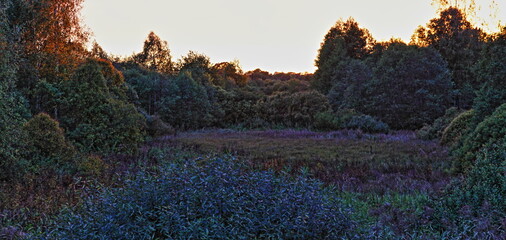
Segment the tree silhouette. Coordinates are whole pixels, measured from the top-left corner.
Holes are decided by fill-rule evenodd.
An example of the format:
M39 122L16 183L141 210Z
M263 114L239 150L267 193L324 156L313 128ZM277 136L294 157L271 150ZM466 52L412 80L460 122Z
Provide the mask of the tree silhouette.
M170 50L169 50L167 41L161 40L154 32L150 32L147 38L144 43L143 50L142 52L137 54L133 57L135 62L149 69L163 73L167 74L171 74L173 71L173 63L171 59Z
M449 7L440 13L439 17L430 20L426 27L419 27L412 38L412 42L421 46L431 46L438 50L443 57L447 61L452 74L452 79L458 92L454 101L454 105L460 108L470 108L474 95L475 88L481 84L476 82L472 70L472 66L478 59L483 42L484 34L480 29L473 27L461 10L454 7Z
M319 53L315 62L317 69L315 73L313 84L316 89L325 94L331 89L333 84L332 81L336 66L338 66L340 62L350 58L353 59L362 59L370 54L374 43L374 40L368 30L363 28L360 28L358 24L353 18L350 18L346 21L339 20L329 31L326 35L319 51Z

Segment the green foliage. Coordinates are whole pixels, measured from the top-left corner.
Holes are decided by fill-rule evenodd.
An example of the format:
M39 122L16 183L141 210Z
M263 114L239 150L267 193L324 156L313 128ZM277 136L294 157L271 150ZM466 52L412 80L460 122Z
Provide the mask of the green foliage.
M389 130L389 126L383 122L379 121L372 117L368 115L359 115L357 116L353 116L341 127L348 129L358 129L364 131L362 132L371 133L387 133Z
M106 165L100 157L96 155L90 155L85 157L80 157L83 159L79 159L79 162L77 166L80 175L89 176L100 176L100 174L102 174L106 167Z
M133 56L133 60L137 63L151 70L166 74L171 74L174 70L174 65L171 59L170 51L167 45L167 41L162 41L154 32L150 32L147 38L144 43L143 51Z
M135 92L137 96L135 100L136 105L143 109L150 115L155 115L160 111L163 97L167 95L168 91L171 86L170 78L162 74L144 69L137 66L123 66L122 69L124 75L127 82Z
M316 91L307 91L293 94L286 92L279 93L275 95L267 97L258 103L259 105L259 117L271 123L289 127L302 127L307 128L312 126L315 117L318 113L323 112L329 109L328 99L323 95Z
M441 145L454 146L460 142L467 132L471 130L472 124L472 120L475 114L475 110L470 110L460 114L456 116L444 130L441 137Z
M62 98L62 113L61 121L63 126L67 129L70 139L82 150L86 151L109 152L115 151L126 152L136 151L136 147L143 141L145 120L143 116L139 114L133 105L126 102L120 98L111 90L116 86L115 81L111 81L108 74L104 74L104 67L95 61L91 60L79 68L73 78L73 79L64 83L64 94ZM120 94L123 91L118 90Z
M469 234L475 236L481 232L487 233L487 231L494 233L497 236L504 233L504 219L506 215L506 181L506 140L498 144L488 144L482 147L479 151L475 153L477 159L467 173L465 179L447 187L444 197L439 200L436 210L439 215L438 217L447 229L452 227L460 230L457 235ZM456 226L448 226L449 222L453 222ZM476 239L485 238L483 237L477 237Z
M496 145L503 146L506 141L506 103L498 107L492 115L488 117L482 122L468 135L466 137L462 146L457 151L459 159L456 163L457 170L465 170L469 168L476 159L480 150L487 146L492 146Z
M312 83L314 88L324 94L328 93L332 87L333 81L336 77L335 74L340 72L335 70L340 65L342 61L346 61L350 59L363 59L370 53L374 41L367 29L360 28L358 24L354 19L351 18L346 21L339 20L328 32L325 37L316 60L316 65L317 69L315 73L315 78Z
M148 116L146 119L147 127L147 131L150 136L151 136L157 137L176 133L175 132L175 129L171 126L163 121L159 116L155 115L151 116Z
M504 27L501 33L497 34L494 40L486 44L481 54L481 59L475 64L474 71L479 83L483 83L481 89L477 92L477 96L474 100L473 109L476 110L475 122L476 124L480 122L493 112L497 107L506 102L506 62L503 60L506 59L506 27Z
M330 111L326 111L318 113L315 117L313 128L320 131L331 131L341 129L342 123L340 120L333 112L329 110Z
M223 127L228 127L238 125L243 125L244 127L248 127L245 125L255 125L251 122L257 117L256 107L257 101L261 98L261 94L256 94L258 93L248 91L244 89L238 89L227 91L220 89L217 92L217 101L219 105L223 112L223 116L217 119L217 125Z
M448 67L451 71L451 77L457 92L454 99L454 106L465 109L470 108L474 97L474 91L480 86L473 74L472 66L479 58L483 40L483 32L479 29L474 27L466 18L465 14L459 9L455 7L449 7L440 12L440 16L430 20L426 27L420 27L415 33L413 37L414 42L421 46L430 46L436 49L442 56L448 64Z
M191 72L192 76L197 83L204 85L210 84L212 80L212 68L210 59L206 55L197 53L197 52L190 51L187 56L182 57L177 64L177 69L181 75L183 72Z
M367 85L371 80L372 76L372 72L369 66L366 65L363 61L355 59L349 59L339 63L334 70L334 74L332 78L332 87L328 95L329 101L334 111L341 109L359 109L364 104L364 96L366 95Z
M366 114L376 117L390 126L395 129L418 129L425 124L433 122L438 117L444 114L445 110L450 104L451 90L452 86L449 73L444 60L436 51L430 48L422 48L398 42L392 42L374 64L374 76L372 81L368 84L366 98L362 107L357 110Z
M317 114L315 120L314 124L314 128L321 131L327 131L343 129L347 129L360 130L366 133L387 133L389 129L388 125L378 120L371 116L358 113L356 111L348 109L342 109L335 113L330 111L322 112Z
M48 114L40 113L35 116L26 123L24 124L23 128L26 138L24 141L26 145L25 159L29 160L29 164L27 167L32 171L30 172L39 174L44 173L46 174L55 172L59 174L64 174L69 172L75 170L74 158L76 154L75 148L69 143L65 137L64 130L60 127L58 122L50 117Z
M210 100L205 87L195 80L192 73L188 72L183 72L172 81L168 91L168 93L162 100L162 107L160 110L160 115L164 121L168 122L171 125L181 129L196 129L208 126L212 121L211 109L212 107Z
M417 135L420 139L427 140L439 139L440 140L446 127L450 124L452 120L456 118L456 117L462 112L457 109L458 108L452 107L448 109L447 109L444 115L438 118L431 124L427 124L423 127L417 131Z
M184 239L194 238L203 239L333 239L354 237L354 223L350 219L348 213L336 198L331 197L333 190L324 188L321 182L308 179L302 176L292 179L287 176L278 176L271 172L246 172L230 159L206 159L202 162L188 161L162 168L159 174L138 173L121 188L104 190L86 199L81 209L67 211L60 215L52 227L46 232L49 239Z
M18 169L21 159L22 135L22 126L29 114L25 98L16 90L15 84L17 80L16 75L19 69L16 61L17 57L12 50L14 47L8 36L12 37L13 33L9 30L7 21L3 21L5 18L4 8L0 7L0 17L2 20L0 23L0 181L3 180L16 178L19 172Z

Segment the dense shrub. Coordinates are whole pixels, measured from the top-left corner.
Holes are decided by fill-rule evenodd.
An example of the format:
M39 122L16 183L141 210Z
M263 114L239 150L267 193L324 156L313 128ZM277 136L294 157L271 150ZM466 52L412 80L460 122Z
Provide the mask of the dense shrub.
M230 91L226 91L220 88L217 92L218 103L223 112L223 116L216 120L216 125L223 127L228 127L240 124L245 125L249 125L256 117L256 112L255 106L257 102L261 97L261 94L257 92L249 91L245 89L235 89Z
M64 83L64 93L61 99L61 115L60 119L63 127L67 130L69 138L73 141L78 148L83 151L102 152L133 152L144 139L145 118L137 111L134 105L125 101L124 97L124 89L121 88L121 75L113 72L117 70L108 69L105 76L103 63L98 63L94 60L90 60L81 66L76 72L73 79ZM105 77L110 76L114 76L114 79L109 79Z
M175 129L171 126L163 121L159 116L155 115L153 116L148 116L146 119L147 127L147 131L149 135L155 137L167 135L175 133Z
M457 168L463 170L469 168L476 159L479 152L484 146L500 145L506 142L506 103L498 107L492 115L488 117L476 127L477 128L468 135L467 135L462 146L457 150L459 159Z
M286 92L279 93L268 97L258 103L259 112L259 116L266 121L277 125L281 125L287 127L309 127L313 124L315 116L320 112L327 111L330 107L327 98L318 92L313 90L313 91L300 92L293 94Z
M368 115L357 115L359 116L354 116L349 119L343 126L343 128L352 129L358 129L363 131L367 133L385 133L389 131L389 127L387 124L380 121Z
M451 122L452 120L458 116L460 112L457 108L453 107L446 110L445 115L442 116L436 119L432 124L428 125L428 124L423 127L417 131L417 135L420 139L429 140L437 139L441 139L443 132L446 128Z
M330 131L337 130L341 128L341 122L339 118L332 112L334 111L324 111L326 112L321 112L316 115L314 125L313 123L313 128L320 131Z
M506 231L506 227L503 222L506 217L506 150L506 141L501 144L484 146L477 154L477 158L472 167L466 175L465 179L449 186L443 196L439 201L436 210L437 215L445 229L449 229L452 234L460 239L504 239Z
M315 120L313 127L318 130L323 131L329 131L343 129L357 129L367 133L385 133L389 131L389 126L386 124L368 115L364 115L356 112L356 111L348 109L343 109L336 112L328 111L317 114Z
M323 187L320 182L302 177L292 179L287 176L278 176L271 172L244 172L233 160L213 159L205 159L204 162L188 161L183 164L174 164L162 169L161 173L154 175L143 173L136 175L121 188L107 190L86 200L81 209L71 210L58 217L53 228L48 230L48 238L55 239L224 239L334 239L350 237L353 230L353 224L345 210L331 195L333 191Z
M61 174L68 173L73 170L75 170L75 165L74 158L76 154L75 148L69 143L65 137L64 132L57 121L51 118L48 114L40 113L28 121L23 127L26 137L25 141L26 147L25 157L29 162L28 168L34 173L40 173L48 171L51 173L57 172Z
M469 131L472 124L472 120L475 113L473 109L460 114L452 120L448 126L444 130L442 134L441 140L441 144L449 146L453 146L459 142L464 135Z

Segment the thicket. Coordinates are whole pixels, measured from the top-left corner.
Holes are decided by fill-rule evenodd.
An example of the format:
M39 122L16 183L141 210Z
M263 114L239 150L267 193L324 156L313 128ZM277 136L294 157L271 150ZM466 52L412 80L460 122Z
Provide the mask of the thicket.
M463 140L463 144L456 150L458 161L456 161L456 168L460 170L465 170L471 167L481 150L485 147L491 147L495 145L502 146L506 141L506 103L498 107L493 114L486 118L473 130L468 134L467 134Z
M472 125L473 125L472 121L475 114L475 110L469 110L456 116L444 130L442 134L440 143L444 145L451 146L456 146L467 133L472 130Z
M209 239L333 239L353 237L355 224L350 218L348 210L332 195L333 190L323 186L321 182L301 176L293 178L286 175L276 175L272 172L255 172L245 171L234 159L226 158L190 160L164 167L156 174L142 172L129 179L123 187L103 190L86 199L81 207L67 210L56 219L53 226L47 232L47 238L56 239L143 239L151 238L166 239L185 239L190 238Z

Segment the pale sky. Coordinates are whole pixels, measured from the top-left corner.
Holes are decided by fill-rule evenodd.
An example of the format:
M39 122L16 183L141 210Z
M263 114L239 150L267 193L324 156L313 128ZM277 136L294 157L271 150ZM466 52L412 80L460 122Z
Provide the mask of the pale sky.
M367 28L376 40L387 40L394 37L408 41L417 27L423 25L436 16L436 10L431 4L431 0L176 0L85 0L82 12L84 23L93 33L93 37L106 51L116 55L127 56L141 51L143 43L149 32L153 31L164 40L168 41L173 59L178 59L192 50L209 56L214 63L238 59L244 71L258 68L272 72L279 71L290 72L313 72L316 55L325 34L339 18L346 19L351 16L363 27ZM503 11L498 17L504 22L506 18ZM505 8L506 0L499 0Z

